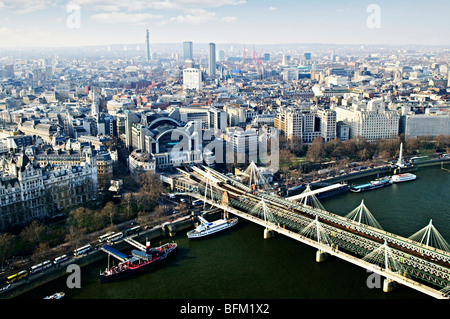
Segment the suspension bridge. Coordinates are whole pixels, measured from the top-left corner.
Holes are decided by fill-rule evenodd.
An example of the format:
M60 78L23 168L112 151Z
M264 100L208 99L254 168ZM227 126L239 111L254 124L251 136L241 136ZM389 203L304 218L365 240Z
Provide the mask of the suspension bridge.
M257 167L253 162L242 180L237 180L216 171L208 167L198 167L179 169L180 175L175 179L174 186L176 190L197 199L204 201L204 205L215 207L262 226L264 230L264 238L271 238L278 233L316 248L316 261L321 262L331 257L339 258L384 277L384 291L391 291L398 283L438 299L450 299L450 247L431 222L408 239L383 230L363 202L356 208L344 217L325 211L314 195L309 192L310 206L301 196L301 202L289 200L269 192L264 177L258 175Z

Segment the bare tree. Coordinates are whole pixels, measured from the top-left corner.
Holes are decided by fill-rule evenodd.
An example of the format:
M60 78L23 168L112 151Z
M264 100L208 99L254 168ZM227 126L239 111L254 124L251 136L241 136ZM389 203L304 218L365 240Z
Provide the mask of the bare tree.
M126 193L123 198L122 203L122 204L126 206L126 215L127 219L129 219L131 215L132 202L136 200L134 194L132 193Z
M29 249L34 249L34 247L36 247L44 240L44 236L47 230L47 227L43 226L40 222L34 220L31 224L26 227L21 231L20 236L23 240L29 244Z
M157 201L161 196L165 189L159 175L150 171L148 171L141 175L139 180L141 185L141 187L138 193L139 198L145 212L148 210L157 203Z
M4 263L13 251L14 247L15 236L12 235L8 233L1 233L0 236L0 260L2 264L2 269Z
M307 154L307 158L311 161L315 162L321 160L322 158L325 154L324 141L322 137L319 136L315 138L314 139L308 148Z

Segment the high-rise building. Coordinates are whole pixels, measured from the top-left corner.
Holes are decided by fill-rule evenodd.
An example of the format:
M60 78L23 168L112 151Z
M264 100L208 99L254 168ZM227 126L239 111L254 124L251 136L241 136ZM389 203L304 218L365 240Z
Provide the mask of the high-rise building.
M8 78L14 78L15 76L14 69L14 65L7 65L3 68L5 68L5 76Z
M209 48L208 67L208 75L211 76L215 76L216 74L216 47L214 43L209 43Z
M311 53L307 52L304 53L304 58L306 61L310 61L311 59Z
M200 69L192 68L187 68L183 70L183 90L191 89L192 90L196 90L198 91L202 89L202 73Z
M221 61L225 61L225 54L224 50L220 50L218 56L218 60Z
M233 146L234 152L237 157L237 163L244 163L253 161L257 162L258 153L257 149L258 145L258 132L254 129L244 131L242 130L235 130L233 134Z
M147 28L146 33L146 48L147 58L147 62L150 61L150 50L149 35L149 31Z
M190 41L187 41L183 42L183 48L184 56L184 60L193 60L193 43Z

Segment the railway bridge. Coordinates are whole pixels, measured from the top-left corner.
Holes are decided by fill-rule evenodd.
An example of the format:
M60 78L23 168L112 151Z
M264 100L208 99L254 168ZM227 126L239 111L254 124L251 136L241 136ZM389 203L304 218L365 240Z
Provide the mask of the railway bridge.
M269 238L278 233L316 248L316 261L321 262L332 256L339 258L384 277L384 291L391 291L397 284L401 284L438 299L450 299L450 247L433 227L427 227L417 233L422 239L405 238L383 230L366 209L363 203L354 211L352 216L343 217L319 208L289 200L269 192L266 187L258 188L255 178L249 186L206 166L179 169L180 175L175 179L174 187L177 191L203 201L205 205L222 209L225 212L253 222L264 227L264 238ZM430 237L437 237L442 246L433 247L429 241Z

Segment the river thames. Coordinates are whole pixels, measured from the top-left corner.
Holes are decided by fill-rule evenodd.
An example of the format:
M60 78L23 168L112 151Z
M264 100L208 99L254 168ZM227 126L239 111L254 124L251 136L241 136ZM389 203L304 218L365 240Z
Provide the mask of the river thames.
M197 240L188 240L184 232L179 232L175 238L163 238L152 241L155 246L161 242L176 241L179 247L178 252L169 258L166 262L147 272L122 281L103 284L99 283L99 272L107 266L107 258L81 270L81 288L68 289L66 283L66 276L18 297L39 299L58 291L64 291L66 299L335 299L429 299L429 297L406 287L400 286L394 291L385 294L381 288L369 288L367 282L370 274L363 269L336 258L331 258L318 264L315 260L315 249L281 235L267 240L263 239L263 228L241 219L236 227L213 237ZM450 175L438 166L425 168L421 168L415 173L418 177L416 181L402 183L383 188L362 193L346 193L320 201L327 211L344 216L359 205L363 199L365 204L384 230L404 237L408 237L428 225L432 218L433 224L446 240L450 242ZM352 180L350 184L358 184L371 179Z

